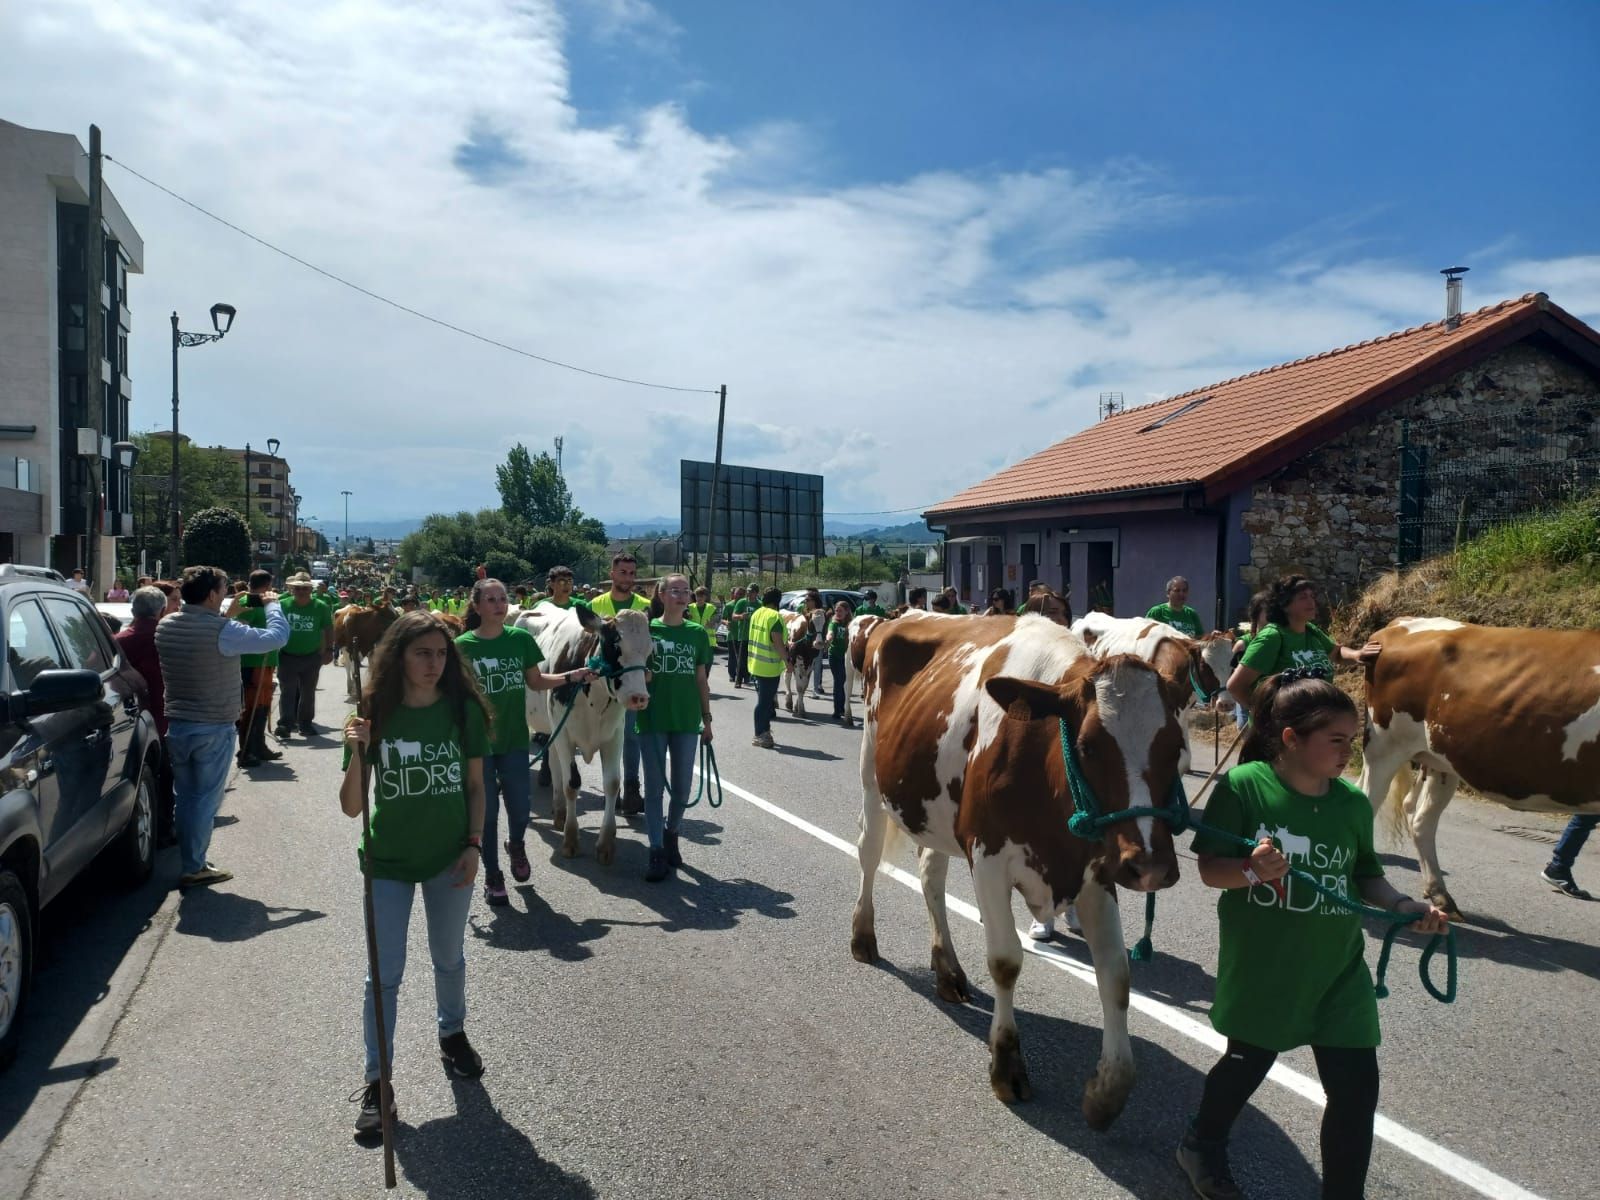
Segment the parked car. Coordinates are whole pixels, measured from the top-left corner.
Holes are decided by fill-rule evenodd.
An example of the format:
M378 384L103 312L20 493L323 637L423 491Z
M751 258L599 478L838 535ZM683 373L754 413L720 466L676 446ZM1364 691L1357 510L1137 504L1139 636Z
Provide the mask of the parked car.
M854 590L823 588L819 590L825 607L831 609L840 600L845 600L856 610L865 602L864 593ZM779 609L786 611L800 611L806 594L806 588L785 592L780 599Z
M118 652L98 611L84 596L35 572L0 564L0 811L0 1069L15 1057L29 989L40 912L74 879L92 869L111 869L133 884L145 881L154 867L163 747L148 707L144 681Z

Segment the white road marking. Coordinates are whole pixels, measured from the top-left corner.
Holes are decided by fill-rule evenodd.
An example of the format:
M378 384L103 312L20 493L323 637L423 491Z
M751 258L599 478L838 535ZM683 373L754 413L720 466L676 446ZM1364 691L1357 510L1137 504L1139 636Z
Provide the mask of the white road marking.
M1539 1200L1543 1198L1379 1113L1375 1120L1375 1135L1437 1171L1494 1200ZM1135 1010L1220 1054L1227 1040L1203 1022L1135 989L1130 991L1130 1005ZM721 788L829 846L855 858L856 845L723 778ZM1326 1103L1320 1082L1279 1062L1271 1068L1268 1078L1320 1108ZM1045 943L1022 938L1023 949L1091 987L1096 983L1094 971ZM920 894L921 880L914 874L884 861L878 871ZM948 909L976 924L981 923L977 907L951 895L947 901Z

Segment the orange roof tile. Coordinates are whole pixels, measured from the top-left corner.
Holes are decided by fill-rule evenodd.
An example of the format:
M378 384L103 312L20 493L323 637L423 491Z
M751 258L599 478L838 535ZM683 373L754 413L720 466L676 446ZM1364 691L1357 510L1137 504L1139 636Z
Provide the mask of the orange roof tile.
M1223 479L1381 394L1517 324L1552 317L1600 346L1600 334L1549 302L1545 293L1532 293L1465 314L1454 330L1435 322L1261 370L1135 408L1106 419L1003 470L927 510L927 520L947 519L965 512L1102 494L1209 484Z

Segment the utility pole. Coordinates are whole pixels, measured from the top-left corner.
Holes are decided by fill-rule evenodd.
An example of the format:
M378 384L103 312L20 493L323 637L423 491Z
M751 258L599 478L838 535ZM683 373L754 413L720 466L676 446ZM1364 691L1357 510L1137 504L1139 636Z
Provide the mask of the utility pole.
M101 454L105 430L104 384L101 377L101 361L107 357L105 339L106 322L101 303L105 264L105 244L102 215L103 211L101 132L96 124L89 127L89 200L86 237L86 294L84 299L86 367L83 425L94 432L93 453L83 454L83 446L76 447L85 465L81 499L85 520L82 566L97 594L110 583L99 576L100 494L104 472Z
M349 490L343 490L341 494L344 496L344 521L343 552L347 557L349 554L349 539L348 524L349 498L353 493Z
M714 536L716 520L716 502L722 457L727 389L725 384L719 387L719 408L715 454L708 505L708 513L706 537L706 568L705 585L709 591L714 590L715 561L714 556Z
M556 453L556 462L558 473L558 477L564 478L562 471L562 460L564 443L564 439L561 435L554 438L554 445Z

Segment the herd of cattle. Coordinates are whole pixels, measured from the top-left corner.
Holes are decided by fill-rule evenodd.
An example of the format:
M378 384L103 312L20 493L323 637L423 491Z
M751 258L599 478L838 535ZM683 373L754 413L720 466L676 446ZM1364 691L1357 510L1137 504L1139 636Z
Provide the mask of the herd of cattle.
M1010 908L1014 890L1041 921L1075 904L1097 977L1104 1022L1101 1060L1084 1093L1083 1112L1093 1128L1108 1128L1125 1105L1135 1075L1127 1022L1130 973L1114 889L1154 892L1178 881L1177 849L1165 822L1148 816L1110 823L1095 842L1068 832L1073 807L1062 749L1063 728L1102 813L1164 805L1190 762L1183 709L1225 694L1234 637L1226 631L1194 640L1157 621L1091 616L1069 629L1044 617L949 616L912 610L891 617L859 616L850 625L847 696L861 685L864 716L860 766L860 888L851 925L850 953L864 963L877 958L872 885L888 845L901 836L913 841L932 930L931 959L938 996L955 1004L968 999L968 982L953 950L944 889L951 855L969 863L995 989L989 1041L991 1087L1007 1103L1031 1094L1012 1006L1023 953ZM1428 898L1454 911L1439 868L1434 836L1440 814L1461 781L1493 800L1524 811L1600 813L1600 633L1479 627L1441 619L1405 618L1376 634L1381 650L1367 666L1363 789L1415 842ZM614 858L625 715L648 704L646 666L653 647L646 614L630 610L604 619L587 608L544 606L512 615L536 639L552 672L604 660L603 680L528 695L529 728L548 737L554 815L568 858L579 853L576 761L600 757L605 808L595 857L606 865ZM788 705L804 717L805 681L821 626L806 614L786 613ZM338 613L335 641L351 656L369 654L394 612L351 608Z

